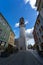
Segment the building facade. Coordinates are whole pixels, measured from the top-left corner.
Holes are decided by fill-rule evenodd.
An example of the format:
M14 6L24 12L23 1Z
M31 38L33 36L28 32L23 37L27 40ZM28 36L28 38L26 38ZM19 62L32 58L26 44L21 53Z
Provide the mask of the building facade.
M15 42L14 36L15 36L13 32L11 30L8 42L10 45L14 46L14 42Z
M43 21L40 15L38 15L37 19L35 24L33 33L36 45L38 45L41 52L42 48L43 49L42 45L43 47Z
M19 49L19 38L18 38L16 39L15 40L15 45L16 49L20 50Z
M3 45L5 46L3 47L7 47L8 45L9 44L13 46L14 46L14 39L15 35L12 30L10 26L2 14L0 12L0 46Z
M38 11L40 12L43 7L43 0L36 0L36 4L37 10Z
M33 34L34 36L35 42L39 50L39 51L43 51L43 0L36 0L37 12L38 10L39 14L36 21L34 28Z

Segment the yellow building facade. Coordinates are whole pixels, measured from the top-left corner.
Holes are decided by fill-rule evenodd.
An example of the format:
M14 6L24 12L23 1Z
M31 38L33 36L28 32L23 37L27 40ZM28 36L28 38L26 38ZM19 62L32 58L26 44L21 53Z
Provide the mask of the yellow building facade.
M14 43L15 39L14 41L15 36L13 32L10 32L9 41L8 39L8 44L12 45L13 47L14 45Z

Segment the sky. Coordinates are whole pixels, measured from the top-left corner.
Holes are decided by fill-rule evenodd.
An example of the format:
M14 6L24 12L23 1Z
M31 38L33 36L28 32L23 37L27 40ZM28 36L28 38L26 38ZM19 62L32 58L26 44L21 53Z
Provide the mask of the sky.
M37 8L36 9L35 4L36 0L0 0L0 11L6 19L11 27L15 34L15 38L19 38L19 29L20 31L19 26L19 19L22 17L24 17L26 27L25 25L25 27L26 31L25 29L26 35L27 40L28 44L30 40L31 42L30 43L33 44L34 43L33 38L32 32L34 28L35 22L38 14L36 10ZM30 37L30 35L31 35L31 36Z

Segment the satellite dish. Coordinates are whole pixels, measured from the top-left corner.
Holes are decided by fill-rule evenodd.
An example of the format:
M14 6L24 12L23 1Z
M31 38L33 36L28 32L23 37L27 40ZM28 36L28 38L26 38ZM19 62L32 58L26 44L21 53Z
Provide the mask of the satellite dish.
M43 18L43 7L40 12L41 17Z

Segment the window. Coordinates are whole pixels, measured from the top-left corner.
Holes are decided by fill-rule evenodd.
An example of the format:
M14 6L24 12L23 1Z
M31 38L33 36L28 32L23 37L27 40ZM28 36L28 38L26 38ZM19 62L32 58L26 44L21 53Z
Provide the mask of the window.
M12 38L13 37L13 33L11 33Z
M41 26L41 30L43 31L43 26Z
M2 20L0 20L0 23L2 23Z
M0 29L0 36L2 33L2 29Z
M43 9L43 6L42 7Z
M39 29L39 30L41 34L41 29Z
M5 39L7 35L7 34L5 32L4 37Z
M8 25L7 30L10 30L9 26Z
M37 34L39 37L38 31Z
M39 40L41 43L40 37Z
M12 37L12 32L11 35Z
M43 43L42 41L41 45L42 51L43 49Z
M5 25L5 23L2 24Z
M39 26L40 21L38 18L37 23Z
M11 41L11 36L10 39Z
M43 36L42 34L42 38L43 40Z
M3 20L2 16L1 19L2 20Z
M42 4L42 9L43 7L43 2Z

